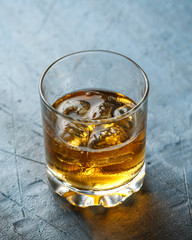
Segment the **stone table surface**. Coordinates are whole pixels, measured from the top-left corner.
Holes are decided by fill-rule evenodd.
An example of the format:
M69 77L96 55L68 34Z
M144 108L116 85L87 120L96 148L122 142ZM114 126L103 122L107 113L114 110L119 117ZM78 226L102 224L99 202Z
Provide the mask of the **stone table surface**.
M166 1L158 0L119 1L115 0L75 0L35 0L31 1L17 0L0 0L0 159L0 239L33 239L100 240L175 239L192 239L192 4L191 0L170 0ZM144 185L140 191L131 197L121 205L108 209L100 207L92 207L83 209L72 206L52 193L48 186L45 172L44 153L38 84L40 77L45 69L51 62L68 53L87 49L103 49L112 50L128 56L137 62L147 72L150 82L147 147L146 161L147 165L147 172Z

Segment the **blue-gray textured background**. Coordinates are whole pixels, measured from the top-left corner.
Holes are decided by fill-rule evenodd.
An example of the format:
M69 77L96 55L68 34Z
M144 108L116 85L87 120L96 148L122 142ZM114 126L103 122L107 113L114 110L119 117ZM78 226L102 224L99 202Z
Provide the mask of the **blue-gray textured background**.
M0 239L91 239L95 240L110 239L120 240L137 239L192 239L192 233L192 89L192 0L170 0L166 1L156 0L139 0L135 1L127 0L89 0L35 0L31 1L17 0L0 0L0 159ZM38 86L39 79L45 69L51 62L68 53L86 49L103 49L112 50L128 56L138 63L145 71L149 77L150 83L147 147L147 173L144 186L140 192L136 194L123 204L115 208L106 210L89 208L85 209L74 208L52 195L47 185L45 172L43 143Z

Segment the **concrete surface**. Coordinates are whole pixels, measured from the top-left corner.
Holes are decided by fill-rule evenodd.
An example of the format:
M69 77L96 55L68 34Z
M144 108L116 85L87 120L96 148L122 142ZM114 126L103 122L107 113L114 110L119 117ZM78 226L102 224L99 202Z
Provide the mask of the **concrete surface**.
M17 0L0 0L0 159L0 239L41 239L98 240L177 239L187 240L192 238L192 63L192 2L188 0L171 0L167 1L155 0L122 1L108 0L89 1L81 0L35 0L31 1ZM146 71L151 84L149 102L147 152L147 173L142 190L134 195L123 204L112 209L94 208L81 209L70 205L50 192L45 173L44 155L38 86L39 79L45 68L54 60L68 53L85 49L106 49L115 51L128 56L134 60Z

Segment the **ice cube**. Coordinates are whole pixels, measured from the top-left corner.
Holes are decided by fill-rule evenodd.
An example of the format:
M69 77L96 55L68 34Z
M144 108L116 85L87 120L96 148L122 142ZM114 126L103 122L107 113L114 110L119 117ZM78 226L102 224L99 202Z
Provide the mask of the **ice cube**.
M128 112L130 109L131 111L131 107L129 106L124 106L120 107L114 110L114 114L113 112L114 117L116 117Z
M56 128L56 132L59 138L67 144L73 147L76 147L87 146L88 142L89 134L89 129L85 126L81 124L73 123L66 120L62 120L62 121L57 122Z
M91 107L90 112L91 110L91 119L106 119L112 117L112 106L109 105L111 104L103 102L95 106Z
M88 101L82 100L75 100L73 101L68 101L64 104L63 105L63 109L62 109L64 114L74 117L78 117L79 115L81 116L86 114L90 107L90 103L86 102Z
M93 149L101 149L106 148L123 143L124 142L129 139L129 135L126 132L121 125L113 123L111 124L105 124L96 127L92 132L89 139L89 147Z

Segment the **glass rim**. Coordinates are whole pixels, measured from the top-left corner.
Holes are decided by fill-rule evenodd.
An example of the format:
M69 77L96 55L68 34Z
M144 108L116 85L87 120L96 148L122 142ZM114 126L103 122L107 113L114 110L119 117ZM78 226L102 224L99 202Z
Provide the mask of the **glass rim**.
M149 90L149 81L147 76L143 69L135 62L133 60L126 56L122 54L113 51L107 50L83 50L81 51L77 51L63 56L59 58L53 62L47 67L43 73L43 74L40 79L39 86L39 91L40 97L43 102L43 103L48 109L52 111L56 114L71 121L78 123L90 123L94 124L103 123L109 123L122 119L131 115L135 113L142 105L146 100L148 96ZM116 117L112 117L105 119L94 119L96 120L88 119L76 119L58 111L50 105L44 96L42 89L43 87L43 81L48 71L58 62L73 55L83 54L84 53L108 53L120 56L126 59L136 66L143 76L146 84L145 87L145 91L142 98L141 99L133 108L122 114Z

